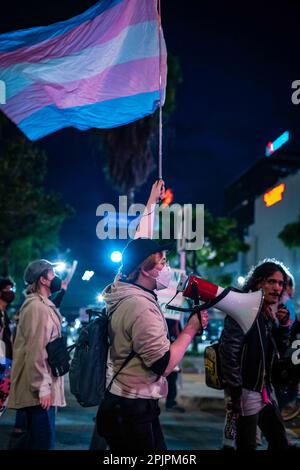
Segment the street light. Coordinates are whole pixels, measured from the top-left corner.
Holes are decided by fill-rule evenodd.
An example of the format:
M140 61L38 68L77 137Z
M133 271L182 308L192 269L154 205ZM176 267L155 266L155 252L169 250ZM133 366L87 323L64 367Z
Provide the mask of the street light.
M82 277L82 280L87 281L88 281L93 277L94 273L94 271L85 271Z
M110 257L112 262L116 263L120 263L122 260L122 253L119 251L115 251L113 252L112 252Z
M66 263L64 262L59 262L55 263L55 271L62 273L63 272L66 270Z

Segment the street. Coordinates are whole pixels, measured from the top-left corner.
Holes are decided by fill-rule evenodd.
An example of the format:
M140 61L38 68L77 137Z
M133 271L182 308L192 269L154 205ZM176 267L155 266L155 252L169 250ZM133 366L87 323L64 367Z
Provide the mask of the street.
M212 412L191 411L184 413L179 413L162 411L161 420L168 449L175 450L219 449L221 442L223 419L223 414ZM78 405L73 397L68 394L68 406L58 411L57 419L56 450L88 450L90 445L94 424L93 419L98 408L83 408ZM14 411L9 410L2 417L0 423L0 450L6 449L14 420Z
M217 450L221 448L222 442L222 431L224 419L224 413L221 400L216 397L203 397L201 401L197 396L191 396L192 389L204 395L206 389L200 381L202 376L194 374L183 374L183 385L179 392L179 402L187 408L185 413L165 411L163 401L161 405L161 421L167 445L168 450ZM66 380L67 407L59 409L57 416L56 450L88 450L90 445L94 427L94 418L96 414L97 408L82 408L68 390L68 381ZM6 450L14 420L14 411L8 410L0 419L0 450ZM287 423L287 427L289 438L293 443L299 442L300 434L300 419L299 417ZM258 449L267 449L264 442ZM186 395L190 392L190 396Z

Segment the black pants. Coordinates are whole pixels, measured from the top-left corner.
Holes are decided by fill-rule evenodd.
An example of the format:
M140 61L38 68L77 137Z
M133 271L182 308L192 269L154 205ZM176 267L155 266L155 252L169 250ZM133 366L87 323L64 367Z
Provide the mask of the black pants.
M97 428L99 435L105 438L112 452L125 451L139 451L143 452L156 450L161 451L166 450L166 446L159 421L160 410L158 404L158 400L148 399L131 399L117 396L107 392L97 412Z
M273 403L265 406L258 414L249 416L239 416L237 423L237 450L256 450L256 429L258 425L268 442L268 450L284 450L288 449L288 442L285 429L278 407Z

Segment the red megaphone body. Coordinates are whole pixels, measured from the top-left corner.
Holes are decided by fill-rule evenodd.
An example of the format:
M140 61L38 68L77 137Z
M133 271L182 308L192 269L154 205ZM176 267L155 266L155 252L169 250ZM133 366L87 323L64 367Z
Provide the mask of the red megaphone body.
M263 291L259 290L255 292L247 293L242 293L230 288L225 289L206 280L194 275L187 277L185 274L181 279L178 286L178 291L182 293L184 297L190 298L196 301L200 300L206 302L211 302L206 308L214 307L233 318L240 326L245 334L248 332L254 323L261 309L263 301Z

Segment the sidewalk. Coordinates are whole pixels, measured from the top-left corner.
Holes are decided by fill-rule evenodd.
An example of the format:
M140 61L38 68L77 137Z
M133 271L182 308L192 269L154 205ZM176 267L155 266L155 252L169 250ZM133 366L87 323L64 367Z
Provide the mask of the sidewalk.
M178 386L177 400L180 404L185 407L187 411L195 411L220 410L224 411L224 390L217 390L207 387L205 383L204 364L203 356L188 356L183 360L182 367L182 372L178 375L177 388Z
M200 411L209 410L224 410L224 392L221 390L217 390L207 387L205 383L205 377L203 373L185 373L183 372L178 382L178 402L188 410L202 410Z

